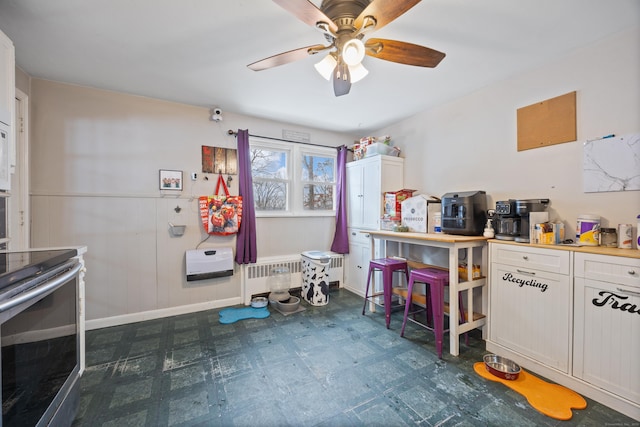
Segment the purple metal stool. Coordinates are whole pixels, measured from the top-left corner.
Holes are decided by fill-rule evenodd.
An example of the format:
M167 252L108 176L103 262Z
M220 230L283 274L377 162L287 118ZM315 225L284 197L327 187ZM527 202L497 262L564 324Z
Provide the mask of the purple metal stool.
M407 282L409 281L409 275L407 263L406 261L400 259L388 258L383 258L379 259L375 259L370 261L367 281L365 293L365 299L362 313L364 316L367 303L370 297L369 292L371 277L374 272L378 270L382 271L383 277L383 293L385 316L386 326L388 330L390 324L393 278L393 273L404 271Z
M410 312L414 282L425 283L427 286L427 302L426 306L427 318L433 317L433 327L423 326L434 331L436 340L436 348L439 359L442 359L442 348L444 331L444 297L445 287L449 282L449 271L433 268L424 268L422 269L413 269L410 274L408 285L405 311L400 335L404 336L405 327ZM465 323L465 313L461 295L459 294L458 299L461 323ZM465 332L465 343L468 344L468 338Z

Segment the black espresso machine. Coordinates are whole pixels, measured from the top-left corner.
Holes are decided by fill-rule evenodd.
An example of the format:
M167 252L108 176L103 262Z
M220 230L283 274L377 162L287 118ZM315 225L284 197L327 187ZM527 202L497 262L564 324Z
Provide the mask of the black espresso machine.
M495 238L501 240L514 240L518 242L526 243L530 243L530 219L531 213L544 212L550 202L549 199L508 199L510 200L496 202L494 225L496 232Z
M487 216L487 199L485 191L468 191L466 192L453 192L443 195L441 201L442 230L444 233L462 235L482 235Z

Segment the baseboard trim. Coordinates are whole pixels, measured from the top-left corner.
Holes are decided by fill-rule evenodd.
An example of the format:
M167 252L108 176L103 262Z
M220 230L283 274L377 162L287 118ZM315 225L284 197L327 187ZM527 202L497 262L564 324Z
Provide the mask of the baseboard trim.
M196 312L242 304L242 297L235 297L227 299L211 301L200 303L147 311L91 320L86 320L85 325L85 330L91 330L123 325L133 323L178 315L188 314Z

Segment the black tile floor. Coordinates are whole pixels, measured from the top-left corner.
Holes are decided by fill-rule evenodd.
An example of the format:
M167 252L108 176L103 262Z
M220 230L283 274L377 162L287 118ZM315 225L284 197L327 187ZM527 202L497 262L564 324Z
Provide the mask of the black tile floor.
M501 384L483 379L473 371L473 365L487 353L477 330L467 346L462 339L458 358L449 355L447 338L442 361L435 354L433 334L409 322L404 339L399 336L402 314L394 312L390 330L385 329L383 310L361 316L363 299L343 289L332 291L328 305L321 307L306 306L305 311L285 316L272 309L267 319L249 319L226 325L219 324L218 309L87 332L87 368L81 380L81 404L73 426L416 426L639 426L638 422L589 399L587 409L575 411L571 421L557 421L534 410L522 396Z

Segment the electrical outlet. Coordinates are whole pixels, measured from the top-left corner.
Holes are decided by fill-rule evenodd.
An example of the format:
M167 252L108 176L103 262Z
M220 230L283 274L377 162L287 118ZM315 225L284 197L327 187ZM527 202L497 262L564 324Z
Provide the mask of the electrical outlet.
M197 173L193 172L195 173L191 173L191 179L192 181L196 181L197 179Z

